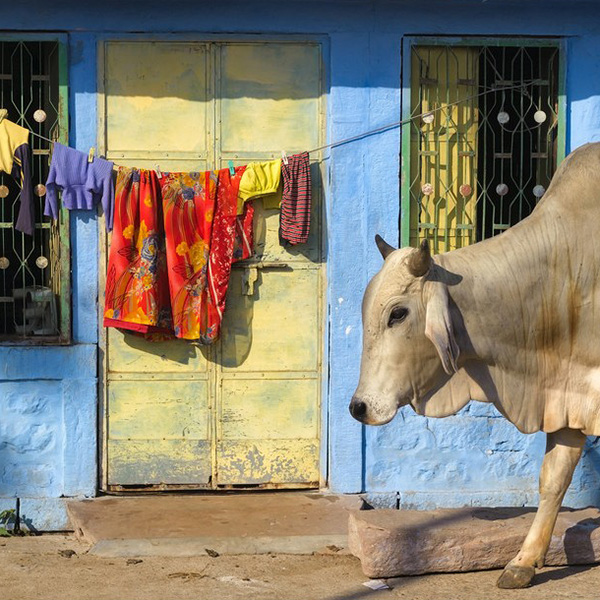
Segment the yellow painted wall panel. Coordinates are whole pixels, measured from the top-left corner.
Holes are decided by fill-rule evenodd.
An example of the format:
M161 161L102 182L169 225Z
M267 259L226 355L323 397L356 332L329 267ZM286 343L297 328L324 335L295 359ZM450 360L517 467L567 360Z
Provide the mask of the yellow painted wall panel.
M219 470L219 484L224 485L230 485L242 482L250 484L273 483L313 483L318 484L319 478L318 458L319 454L319 444L316 440L261 440L239 441L227 440L217 445Z
M318 321L319 271L310 269L298 270L260 269L253 296L246 296L241 293L245 269L232 271L223 325L221 349L224 370L236 369L242 371L316 371L318 366L319 325Z
M210 445L207 441L169 440L109 440L107 450L110 467L108 478L108 485L192 484L197 485L209 485L211 472L211 458Z
M207 361L203 353L209 352L206 348L181 340L175 340L160 342L147 341L143 337L129 333L125 333L114 328L108 328L108 368L111 373L193 373L197 375L207 374Z
M280 380L268 379L236 379L222 380L222 389L219 439L286 439L317 438L319 417L318 402L319 392L317 379L284 379Z
M108 42L105 47L106 75L105 81L107 132L107 146L110 152L144 150L159 152L174 150L198 153L205 152L207 148L208 105L210 100L207 89L207 45L198 43Z
M221 103L221 148L226 151L258 152L307 150L319 146L319 101L321 92L320 81L320 52L317 44L268 43L264 44L231 44L222 46L220 83Z
M153 381L123 381L111 381L109 388L108 423L110 439L136 439L140 440L183 439L205 440L210 438L209 430L208 387L206 382L174 381L167 380Z

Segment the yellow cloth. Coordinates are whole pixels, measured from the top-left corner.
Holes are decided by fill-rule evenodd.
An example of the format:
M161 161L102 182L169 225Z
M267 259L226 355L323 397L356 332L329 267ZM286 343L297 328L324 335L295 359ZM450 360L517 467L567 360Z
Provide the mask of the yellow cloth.
M243 206L246 201L259 197L263 197L263 204L265 208L279 208L281 203L281 195L282 195L280 183L281 177L281 159L263 162L252 162L248 164L242 176L239 187L237 209L238 214L242 214L243 210Z
M14 155L16 149L22 145L28 143L28 139L29 131L26 129L4 118L0 123L0 171L12 174Z

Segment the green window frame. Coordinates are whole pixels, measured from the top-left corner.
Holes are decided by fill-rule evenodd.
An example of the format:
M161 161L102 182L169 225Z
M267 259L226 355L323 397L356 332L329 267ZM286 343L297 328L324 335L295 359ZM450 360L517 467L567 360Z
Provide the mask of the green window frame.
M68 37L64 34L0 34L0 107L8 110L8 119L30 130L29 141L35 204L35 231L32 237L13 230L20 191L10 174L0 173L0 183L6 196L0 199L0 345L24 345L67 344L71 341L70 229L68 211L61 209L59 219L55 221L43 215L45 192L44 185L48 174L52 145L46 138L68 145Z
M545 186L565 155L566 139L566 45L564 40L556 38L501 38L412 36L402 39L402 102L400 210L400 246L414 245L421 239L428 238L435 252L446 251L475 242L500 232L527 215L534 199L527 198L528 207L522 207L524 195L531 196L532 183L528 181L526 195L524 186L512 185L512 197L502 198L499 189L497 173L506 172L507 161L511 160L511 152L501 151L489 141L492 118L496 120L508 95L521 90L506 90L511 84L518 85L518 77L525 81L525 68L512 65L513 81L503 81L502 70L491 78L485 79L482 66L488 64L485 56L482 63L478 55L502 56L529 55L539 49L539 56L552 56L557 69L552 73L549 65L547 81L528 88L541 93L542 88L553 92L556 105L546 110L556 121L552 132L554 155L536 163L528 158L531 171L548 171L552 162L552 172L544 173L543 182ZM533 102L511 117L523 129L525 110L530 120ZM481 212L489 202L495 202L493 210L500 206L493 218ZM505 88L482 96L481 92L494 86ZM534 194L543 193L544 186L538 186ZM515 147L500 141L509 151ZM493 178L487 175L489 167L495 174ZM532 154L541 157L544 153L537 151ZM420 56L428 53L428 58L421 60ZM426 112L428 118L423 119L421 112ZM436 94L429 92L436 85ZM435 64L429 74L429 64ZM499 139L506 134L500 131ZM513 221L506 218L508 212Z

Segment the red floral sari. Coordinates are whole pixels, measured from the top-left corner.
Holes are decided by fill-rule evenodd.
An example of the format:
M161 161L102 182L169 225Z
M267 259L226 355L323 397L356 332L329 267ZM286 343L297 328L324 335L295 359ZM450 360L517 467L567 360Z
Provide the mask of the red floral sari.
M161 181L166 243L167 262L169 273L169 282L174 331L176 337L210 343L214 337L209 320L207 276L209 251L217 189L217 176L215 172L207 171L200 173L164 173Z
M218 339L232 263L250 257L253 251L252 227L254 210L251 202L246 202L243 215L237 216L237 198L240 179L246 167L236 167L233 177L227 169L197 173L164 173L160 181L154 171L140 171L133 169L121 169L118 176L113 238L109 259L104 324L147 334L171 332L177 337L209 344Z
M172 331L172 325L165 252L165 241L159 183L155 172L121 167L118 172L115 199L114 223L107 274L104 319L104 326L111 326L146 334Z

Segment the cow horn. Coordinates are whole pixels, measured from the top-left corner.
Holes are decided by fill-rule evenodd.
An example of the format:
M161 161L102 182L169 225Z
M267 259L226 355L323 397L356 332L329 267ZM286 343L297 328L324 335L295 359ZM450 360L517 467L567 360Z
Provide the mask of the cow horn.
M428 242L425 238L421 243L420 247L409 255L407 263L409 272L415 277L420 277L425 275L429 270L431 266L431 256Z
M389 254L396 250L393 246L389 245L379 234L376 234L375 239L376 244L384 260L386 259Z

